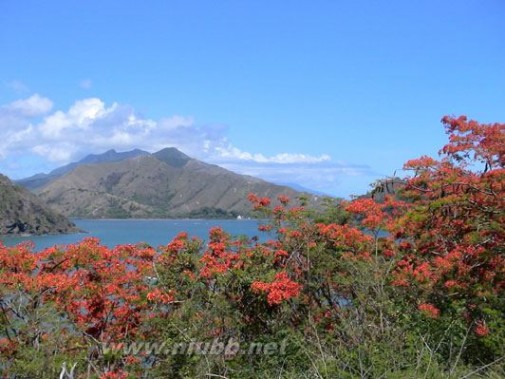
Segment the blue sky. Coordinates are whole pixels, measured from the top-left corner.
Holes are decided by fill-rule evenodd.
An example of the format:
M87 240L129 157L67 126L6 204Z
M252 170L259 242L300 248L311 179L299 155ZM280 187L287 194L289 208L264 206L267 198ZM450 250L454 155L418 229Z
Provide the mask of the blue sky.
M43 1L4 0L0 4L0 171L14 179L49 170L92 153L99 153L112 148L122 151L138 147L152 152L166 146L175 146L191 156L240 172L279 182L292 182L340 197L365 192L372 181L392 175L406 160L425 154L434 156L446 140L440 120L444 114L463 115L484 122L505 122L505 4L502 0L474 1L264 1L94 1Z

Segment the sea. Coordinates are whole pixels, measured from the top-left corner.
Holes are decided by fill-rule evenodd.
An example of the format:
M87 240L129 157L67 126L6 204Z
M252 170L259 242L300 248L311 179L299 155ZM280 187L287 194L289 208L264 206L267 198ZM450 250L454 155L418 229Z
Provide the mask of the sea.
M229 234L236 237L243 236L251 238L256 237L260 240L268 239L264 232L257 231L261 221L256 219L229 219L223 220L209 219L101 219L74 219L73 221L82 232L70 234L44 235L40 236L33 235L23 236L0 236L0 240L6 246L14 246L20 243L31 241L34 245L33 251L39 251L52 246L63 246L76 243L87 237L97 237L102 244L111 248L117 245L145 243L155 248L168 244L179 232L186 232L191 237L197 237L205 241L208 240L209 230L214 227L220 227Z

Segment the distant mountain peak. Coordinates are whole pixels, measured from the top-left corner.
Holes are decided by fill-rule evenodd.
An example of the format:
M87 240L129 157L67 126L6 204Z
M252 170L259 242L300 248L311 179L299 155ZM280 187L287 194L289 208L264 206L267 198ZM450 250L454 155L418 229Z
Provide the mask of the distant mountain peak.
M79 161L71 163L53 170L47 174L38 174L16 181L19 184L31 190L35 190L42 187L52 181L70 172L79 166L87 164L95 164L111 162L117 162L141 156L151 155L149 153L139 149L123 152L118 152L114 149L110 149L105 152L100 154L90 154Z
M81 160L55 170L48 174L23 180L19 183L34 190L45 202L67 216L76 217L105 218L122 218L139 217L143 218L202 217L233 217L249 215L252 209L246 195L253 193L275 199L282 194L294 199L298 198L302 193L286 186L278 185L256 178L235 173L218 166L202 162L187 155L174 147L166 147L152 154L138 149L125 152L116 152L113 148L99 155L91 154ZM319 202L319 196L307 194L312 205Z
M132 158L142 155L149 155L149 153L145 151L139 149L135 149L130 151L122 152L118 152L114 149L110 149L105 152L101 154L90 154L78 162L78 164L95 163L114 162Z
M190 157L173 147L168 147L154 153L114 162L109 161L93 164L82 164L76 169L52 180L37 190L42 199L65 215L74 217L109 218L128 218L227 217L233 217L249 215L252 207L246 197L250 193L271 197L274 202L281 193L295 200L302 194L288 187L277 185L255 178L234 173L216 165L211 165ZM312 204L320 200L315 196L308 195Z
M174 147L167 147L153 154L154 157L163 162L173 167L180 168L185 166L187 162L191 160L191 158Z

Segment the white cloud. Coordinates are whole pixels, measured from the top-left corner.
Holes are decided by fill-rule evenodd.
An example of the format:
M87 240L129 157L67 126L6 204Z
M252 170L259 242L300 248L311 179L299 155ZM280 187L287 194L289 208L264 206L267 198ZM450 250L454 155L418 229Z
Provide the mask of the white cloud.
M48 145L37 145L32 148L32 152L45 157L52 162L62 162L69 161L72 155L73 151L73 146L66 146L52 147Z
M4 111L10 112L16 115L23 117L33 117L40 116L46 114L51 110L53 105L52 101L47 98L41 96L36 93L28 98L24 99L17 100L13 102L2 107Z
M95 122L103 119L109 114L114 112L118 105L114 103L111 107L106 108L104 103L99 98L87 98L89 99L80 100L74 103L67 112L58 111L45 118L44 121L37 126L43 137L49 140L58 141L62 140L66 141L76 135L85 134L82 136L91 136L97 126ZM87 131L89 133L82 133Z
M202 127L195 125L193 118L179 115L164 118L158 121L143 117L130 107L114 103L108 107L100 98L89 98L76 101L68 110L56 110L48 114L53 105L50 100L39 95L34 95L26 99L15 101L0 108L0 153L4 156L30 151L50 160L64 164L90 153L100 153L109 149L125 150L139 148L152 152L168 146L175 146L193 156L199 156L202 151L209 150L203 146L210 141L210 145L219 144L223 137L214 126Z
M230 145L228 145L223 147L219 146L215 149L218 154L218 157L224 160L232 160L249 161L259 163L276 163L280 164L303 163L318 163L332 160L330 156L326 154L315 156L303 154L283 153L268 157L260 153L251 153L242 151L239 149Z
M76 101L68 110L56 110L51 113L52 101L36 94L28 98L15 101L0 108L0 157L0 171L17 178L35 174L29 170L44 167L48 170L81 158L90 153L101 153L109 149L124 151L138 148L151 152L172 146L195 158L219 165L239 173L247 174L280 183L298 183L304 186L335 194L335 188L342 185L343 178L353 178L370 182L372 173L369 167L333 161L328 154L314 155L284 152L269 156L256 152L244 151L233 145L227 138L228 128L222 125L198 125L190 116L176 115L158 120L149 119L139 114L131 107L114 103L108 106L99 98L89 98ZM24 169L10 173L10 169L20 166L23 161Z
M101 116L109 111L113 111L116 105L117 104L113 104L111 108L108 110L105 109L105 105L100 99L96 98L90 98L81 100L74 103L67 113L68 117L75 123L80 126L85 126L91 123L95 119Z

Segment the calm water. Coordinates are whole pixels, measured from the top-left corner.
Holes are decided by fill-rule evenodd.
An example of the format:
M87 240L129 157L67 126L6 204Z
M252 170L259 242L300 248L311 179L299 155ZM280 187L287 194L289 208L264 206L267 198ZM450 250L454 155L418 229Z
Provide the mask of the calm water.
M73 222L86 233L21 237L14 237L0 236L6 246L12 246L24 241L32 241L35 245L35 250L40 250L50 246L72 244L80 241L84 238L91 236L98 237L103 245L110 247L121 244L133 244L144 242L154 247L167 244L180 232L185 231L191 236L199 237L204 240L208 240L208 232L211 227L220 226L228 233L234 236L244 235L250 237L257 236L262 239L266 236L257 230L259 220L180 220L130 220L99 220L77 219Z

